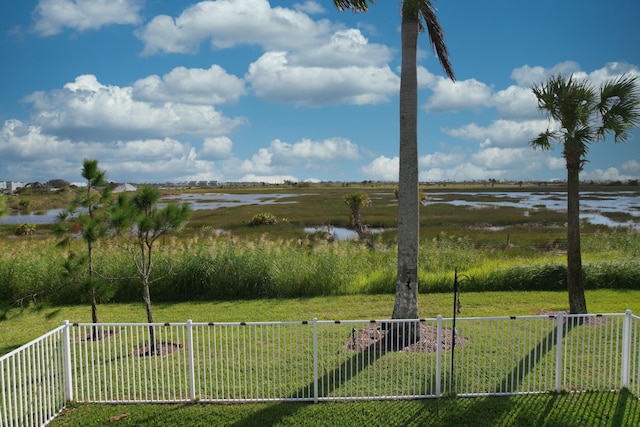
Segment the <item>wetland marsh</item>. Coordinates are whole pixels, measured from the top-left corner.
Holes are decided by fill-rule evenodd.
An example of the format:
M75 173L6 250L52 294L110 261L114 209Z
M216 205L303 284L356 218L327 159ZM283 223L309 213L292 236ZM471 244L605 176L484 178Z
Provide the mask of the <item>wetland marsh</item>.
M310 185L257 188L222 188L217 191L164 191L165 199L191 200L195 207L190 222L182 232L163 238L155 255L156 270L152 292L154 301L226 300L368 294L392 294L395 288L397 203L393 186L328 186ZM450 292L454 269L472 278L468 291L535 290L566 290L566 214L562 209L562 191L541 191L537 188L453 189L424 188L428 200L420 209L420 292ZM11 225L1 225L0 301L13 306L18 302L78 303L83 301L82 277L71 277L63 270L68 253L58 248L47 224L42 224L32 236L15 236ZM603 215L612 215L607 209L621 206L624 222L610 218L616 226L586 221L582 225L584 269L587 289L613 288L640 289L640 239L637 227L622 224L638 218L638 192L624 188L587 189L583 209L590 210L588 202L596 203ZM101 301L123 302L140 301L141 289L134 279L121 279L136 276L130 261L113 239L106 239L97 246L95 266L107 292ZM367 246L356 240L342 241L321 228L330 227L351 231L348 209L343 196L356 191L368 192L372 205L361 210L364 224L381 232L371 235ZM250 223L253 216L267 212L278 220L274 224L257 226ZM75 241L69 250L79 254L85 249L81 241ZM209 207L217 201L227 204L215 209L198 209L199 204Z

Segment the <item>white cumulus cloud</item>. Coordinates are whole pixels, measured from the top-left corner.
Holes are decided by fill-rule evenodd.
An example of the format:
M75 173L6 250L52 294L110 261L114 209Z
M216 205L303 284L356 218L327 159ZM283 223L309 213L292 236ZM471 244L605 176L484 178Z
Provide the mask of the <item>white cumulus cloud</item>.
M101 84L94 75L82 75L73 82L66 84L63 89L49 92L36 92L24 98L32 105L32 117L33 123L43 128L46 132L72 139L82 138L93 140L134 139L142 137L149 138L159 138L175 136L211 136L224 135L245 122L244 118L228 118L211 106L182 104L174 102L154 103L134 101L132 88Z
M294 144L290 144L277 140L273 140L268 150L272 153L274 162L278 164L285 164L298 163L301 161L312 161L351 160L356 160L360 158L358 151L358 146L343 138L332 138L322 141L313 141L308 139L304 139Z
M527 65L517 68L512 71L511 77L516 81L519 86L531 87L545 81L552 75L561 74L569 75L580 71L579 64L573 61L566 61L561 63L557 64L550 68L546 68L539 66L532 67Z
M322 5L315 1L312 0L308 0L302 3L298 3L294 4L294 8L305 13L310 14L317 14L326 13L326 9Z
M392 59L392 52L387 46L378 44L370 44L358 29L347 29L345 30L339 30L332 34L329 40L312 49L298 50L294 55L290 55L290 62L295 65L302 64L306 66L321 66L325 68L337 68L347 66L365 67L374 66L378 66L386 64Z
M224 69L217 65L213 65L208 69L177 67L161 77L154 75L146 77L135 82L132 87L133 89L132 96L135 100L155 102L178 102L188 104L199 104L208 105L231 104L236 103L240 97L246 93L243 80L233 75L226 73Z
M640 162L636 160L631 160L624 162L621 167L622 171L626 174L632 175L636 177L640 177Z
M475 79L470 79L456 82L440 77L430 87L434 94L428 99L424 107L427 112L435 112L456 111L468 108L472 109L482 107L487 105L491 99L492 91L491 87Z
M232 154L233 143L232 143L231 139L225 136L218 137L204 138L203 145L198 157L202 159L215 160L229 158Z
M499 119L494 121L488 126L480 126L475 123L471 123L455 129L443 128L442 130L447 134L461 139L475 141L484 141L483 145L503 146L526 145L541 132L547 130L548 122L545 120L535 120L519 121Z
M363 165L360 169L360 171L365 178L373 180L388 181L397 181L399 177L399 158L397 157L390 158L385 156L379 156L367 165Z
M218 1L203 1L188 7L176 18L165 15L156 16L144 27L138 30L136 34L144 44L143 54L148 55L160 53L192 53L198 50L200 44L206 40L210 40L212 46L217 49L227 48L242 44L257 45L269 49L283 50L307 48L315 43L315 38L327 36L332 28L327 20L313 21L303 12L282 7L272 7L267 0L223 0Z
M142 6L142 0L40 0L33 13L34 18L33 31L42 36L50 36L58 34L66 28L82 31L97 29L112 24L129 25L138 24L140 20L139 12Z
M46 181L56 177L71 180L80 180L81 165L84 158L94 158L99 160L101 168L107 171L109 179L118 181L141 182L165 182L170 176L174 181L196 179L220 179L222 173L216 170L212 161L197 160L195 150L191 145L171 138L130 140L107 143L76 141L45 134L40 127L28 125L15 119L5 121L0 132L0 157L10 161L4 172L16 180L35 181ZM189 171L181 176L176 171Z
M287 52L268 52L251 64L246 78L257 96L271 101L292 103L298 105L310 105L345 104L357 105L376 104L388 101L389 97L397 93L399 86L399 77L391 71L388 66L368 67L347 66L339 68L329 68L318 66L290 65Z

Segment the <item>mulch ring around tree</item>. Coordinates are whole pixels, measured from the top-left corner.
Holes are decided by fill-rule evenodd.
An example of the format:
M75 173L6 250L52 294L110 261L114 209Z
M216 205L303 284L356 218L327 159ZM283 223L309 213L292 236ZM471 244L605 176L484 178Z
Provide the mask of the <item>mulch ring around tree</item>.
M421 333L420 340L416 343L399 348L394 348L394 338L388 340L390 329L385 329L378 323L374 323L364 327L359 330L353 330L351 335L344 346L345 349L352 350L359 352L372 351L397 351L407 353L415 352L428 353L433 353L437 351L438 341L440 341L442 351L449 351L452 347L452 335L451 330L443 329L440 339L438 339L437 327L420 323ZM456 348L462 347L469 344L469 340L456 334L455 341Z
M155 356L163 356L171 354L182 349L185 345L178 343L165 342L161 342L154 345L155 346L146 345L138 348L134 350L136 356L140 357Z

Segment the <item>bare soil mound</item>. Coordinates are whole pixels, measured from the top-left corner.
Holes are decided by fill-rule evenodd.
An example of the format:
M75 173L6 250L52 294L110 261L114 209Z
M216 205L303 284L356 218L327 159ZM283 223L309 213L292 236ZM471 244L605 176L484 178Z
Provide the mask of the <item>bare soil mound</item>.
M167 342L156 343L156 344L152 346L148 345L140 347L136 350L136 355L140 357L153 356L163 356L168 355L183 348L183 344Z
M389 335L390 329L384 329L380 324L376 323L367 326L359 330L354 330L344 346L345 349L352 350L359 352L372 351L398 351L408 353L413 352L432 353L437 351L438 342L441 343L443 352L451 350L452 344L452 330L443 329L440 338L438 336L436 327L424 324L420 324L421 329L420 340L410 345L405 346L396 349L395 340ZM462 347L468 344L470 340L456 334L455 341L455 347Z

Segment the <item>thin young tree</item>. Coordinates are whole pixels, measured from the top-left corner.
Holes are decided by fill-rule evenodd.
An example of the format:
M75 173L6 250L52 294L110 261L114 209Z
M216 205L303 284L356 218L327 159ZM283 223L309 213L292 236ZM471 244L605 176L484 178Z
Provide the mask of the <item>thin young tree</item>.
M111 212L110 221L112 226L123 243L123 247L130 255L143 289L143 299L145 303L148 323L154 323L151 298L150 285L155 281L160 277L153 278L152 274L154 270L154 246L160 238L170 232L179 230L184 227L190 217L191 212L189 204L185 202L181 204L169 203L164 207L160 207L160 192L154 187L150 185L143 185L131 199L123 192L119 197ZM150 325L150 349L149 354L156 354L156 345L154 328Z
M401 31L402 50L400 100L400 125L398 216L398 256L395 299L392 317L396 319L419 319L418 300L418 269L419 223L418 143L417 120L418 109L417 100L417 46L419 33L426 30L432 48L435 52L445 73L451 80L455 81L453 69L449 60L449 52L445 43L444 32L436 15L436 10L431 0L403 0L402 4ZM334 0L334 5L340 10L352 10L365 13L373 0Z
M106 171L99 168L97 159L84 159L81 175L86 181L86 185L72 202L66 211L61 212L58 216L54 229L54 234L63 237L58 246L68 246L73 234L79 235L85 243L87 248L86 257L79 257L70 252L65 267L70 275L75 275L74 271L86 263L87 273L85 284L90 300L92 311L92 323L99 323L97 303L100 297L105 296L108 292L106 284L102 281L96 280L94 272L94 249L99 240L107 235L107 230L105 214L111 197L111 189L106 179Z
M562 147L567 169L567 280L570 312L580 314L588 313L584 290L581 253L579 206L579 174L586 162L590 144L604 140L608 134L613 134L614 142L626 142L631 136L631 130L639 125L640 109L639 91L636 77L626 75L606 81L598 88L587 80L574 78L573 76L556 75L532 89L537 99L539 110L545 113L550 122L550 127L530 142L531 147L550 151L553 142L557 142Z

